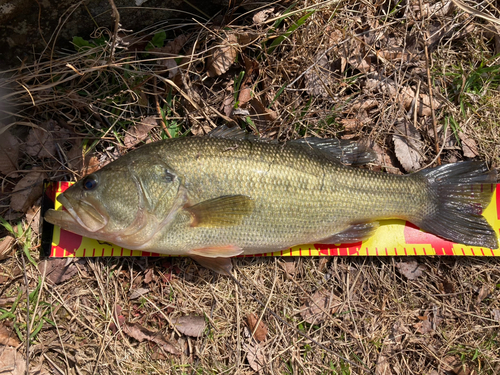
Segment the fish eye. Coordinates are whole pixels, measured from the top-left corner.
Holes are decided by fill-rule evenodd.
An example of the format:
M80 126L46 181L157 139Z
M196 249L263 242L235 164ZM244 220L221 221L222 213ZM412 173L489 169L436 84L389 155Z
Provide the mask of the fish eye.
M83 188L88 191L94 190L97 187L98 183L96 178L95 177L95 176L90 175L83 180Z

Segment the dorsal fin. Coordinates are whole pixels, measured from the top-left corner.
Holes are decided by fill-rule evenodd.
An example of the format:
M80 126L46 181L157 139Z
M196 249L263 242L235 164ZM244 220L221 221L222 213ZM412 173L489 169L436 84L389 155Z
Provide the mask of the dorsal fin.
M357 165L366 164L375 161L377 157L374 151L354 141L331 139L323 139L314 137L292 140L290 143L296 144L317 152L330 160L343 163L344 164L352 164Z
M218 138L230 139L235 140L260 140L260 138L256 136L251 134L237 126L230 128L226 125L222 125L214 129L210 132L208 134L209 137Z

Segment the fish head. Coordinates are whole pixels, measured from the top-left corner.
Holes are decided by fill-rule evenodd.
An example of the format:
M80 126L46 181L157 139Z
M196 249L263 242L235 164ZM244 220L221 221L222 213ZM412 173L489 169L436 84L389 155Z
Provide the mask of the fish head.
M64 229L83 236L110 242L133 249L146 242L166 224L166 220L174 207L179 207L183 204L179 201L180 180L165 163L155 163L152 159L140 158L136 161L125 158L112 163L98 171L91 174L82 179L58 196L57 200L62 204L64 210L49 210L44 217L47 221Z

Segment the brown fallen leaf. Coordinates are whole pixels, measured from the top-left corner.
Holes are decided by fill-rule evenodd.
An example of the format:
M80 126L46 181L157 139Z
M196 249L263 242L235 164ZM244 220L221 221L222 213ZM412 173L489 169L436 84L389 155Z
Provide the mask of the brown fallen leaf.
M176 55L180 54L179 53L186 43L190 36L190 34L181 34L178 36L164 45L166 46L159 48L155 48L150 51L151 53L160 52L163 54Z
M479 305L483 300L489 296L491 291L491 287L489 285L483 284L478 292L478 295L476 299L476 304Z
M234 62L237 56L238 52L237 46L238 40L237 36L231 33L219 46L215 48L213 54L208 58L207 65L207 76L212 77L218 76L228 71L231 66Z
M25 212L34 204L36 200L42 196L43 190L43 181L46 177L46 173L34 170L24 176L16 185L12 193L10 206L12 210Z
M393 139L395 150L395 154L405 171L409 172L417 170L421 167L423 142L420 140L422 139L421 135L413 125L413 124L407 121L403 120L396 125L395 134L393 135Z
M14 248L15 239L13 236L9 235L0 240L0 260L3 260L9 257L12 252L13 252Z
M149 132L154 128L157 127L157 121L153 116L149 116L145 118L139 123L134 125L129 129L124 138L124 143L125 147L130 148L145 140L148 136Z
M459 132L459 136L461 143L464 157L471 158L473 158L479 155L477 147L475 140L467 136L467 134L463 132Z
M252 19L254 24L258 24L257 25L264 23L269 17L271 17L275 9L274 7L269 7L271 8L265 9L260 11L255 14L254 15Z
M294 257L286 257L281 264L281 265L287 274L287 276L292 277L295 275L296 271L296 261Z
M129 298L130 300L134 300L149 292L149 289L145 288L138 288L134 290L133 290L130 295Z
M0 298L0 307L4 308L10 306L15 302L17 298L15 297L9 297L5 298Z
M400 262L396 264L396 266L401 274L405 276L407 279L411 280L415 280L422 275L422 267L415 261L411 261L407 262Z
M252 96L252 91L250 87L245 87L241 89L238 96L238 106L244 108L249 101L251 100Z
M365 87L369 90L377 91L386 95L393 100L403 104L403 107L407 110L409 110L415 102L416 109L419 116L430 116L432 113L430 105L430 96L427 94L420 93L418 100L415 99L416 93L411 87L398 84L393 80L381 75L376 74L371 78L367 78ZM433 104L435 111L442 105L435 97L433 100Z
M391 367L392 369L392 367L385 352L382 350L378 357L377 362L375 369L375 374L378 375L392 375Z
M432 326L432 322L430 320L428 316L420 316L419 319L421 321L413 325L417 332L421 334L426 334L431 333L434 331Z
M123 332L140 342L147 341L153 342L155 343L166 352L171 354L180 355L181 353L175 346L168 341L166 339L161 333L152 331L149 330L136 323L124 323L122 327Z
M254 336L253 336L256 340L260 342L265 341L268 331L268 329L262 320L259 323L257 327L258 319L253 313L251 313L247 315L247 323L249 327L250 331L254 333Z
M20 342L13 330L7 327L3 324L0 324L0 344L3 345L17 347L20 343Z
M26 371L26 364L25 360L22 355L17 352L15 348L7 347L0 347L0 369L2 370L1 375L25 375Z
M203 335L206 325L204 316L188 315L189 316L182 316L176 319L173 323L175 327L179 332L192 337L200 337Z
M500 323L500 310L498 309L492 309L491 312L492 317L496 322Z
M258 372L262 370L266 364L264 350L260 343L254 342L249 343L243 343L243 348L247 354L247 359L250 366L254 371Z
M25 152L29 155L34 157L43 158L48 158L53 157L56 151L56 145L52 131L54 129L56 122L51 120L43 124L42 124L40 128L31 128L28 137L26 141L26 147Z
M321 324L332 314L337 311L338 307L341 303L339 297L324 289L320 289L313 294L300 308L300 313L305 322L312 324Z
M43 274L44 270L47 279L51 281L55 284L59 284L64 282L68 280L75 275L78 271L78 267L74 258L50 258L40 262L38 265L39 271Z
M0 134L0 173L5 175L9 175L9 177L16 177L19 175L16 173L11 173L17 171L18 169L19 147L20 145L18 141L10 132L7 130Z
M326 89L333 84L332 74L329 68L329 59L324 51L319 51L315 58L314 66L310 70L305 73L304 80L305 88L311 95L315 96L328 97L330 92Z
M151 283L153 281L154 277L154 270L153 268L149 268L145 273L144 279L144 283L147 284Z
M26 218L34 233L39 234L40 234L40 211L41 213L40 205L36 205L34 206L29 208L26 213Z

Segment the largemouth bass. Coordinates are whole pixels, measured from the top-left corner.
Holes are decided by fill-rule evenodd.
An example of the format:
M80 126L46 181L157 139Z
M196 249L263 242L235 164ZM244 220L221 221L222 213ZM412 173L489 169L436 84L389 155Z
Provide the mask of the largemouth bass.
M47 221L69 231L130 249L177 255L189 255L204 265L222 273L230 271L231 256L277 251L304 243L354 243L368 238L377 227L379 220L394 218L406 220L429 232L458 243L493 248L498 248L498 240L494 231L481 214L491 200L492 184L496 183L496 170L489 171L483 162L465 162L445 165L404 176L392 175L344 165L344 162L362 162L370 159L371 154L354 143L330 139L308 138L283 144L259 140L238 129L221 127L208 136L171 139L149 144L129 153L79 181L57 198L66 210L62 211L49 210L45 216ZM472 190L472 186L481 184L484 188Z

